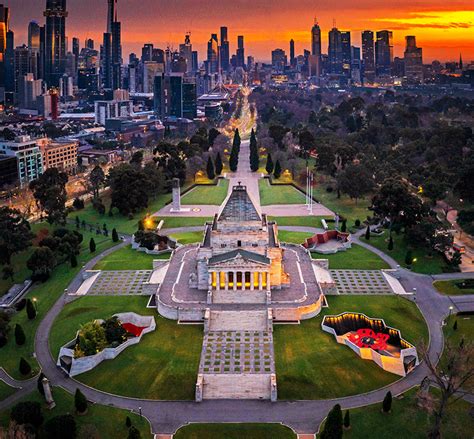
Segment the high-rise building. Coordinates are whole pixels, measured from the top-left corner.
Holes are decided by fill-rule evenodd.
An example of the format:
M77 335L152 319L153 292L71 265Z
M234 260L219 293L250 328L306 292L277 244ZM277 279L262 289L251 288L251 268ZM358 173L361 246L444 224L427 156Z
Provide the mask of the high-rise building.
M22 45L15 48L14 53L14 74L15 88L15 92L18 93L19 89L20 80L30 71L29 55L30 55L28 47L26 45Z
M351 65L352 57L351 40L351 36L350 31L341 31L341 40L342 62L342 72L347 78L351 77Z
M79 38L75 37L74 37L72 41L72 52L74 55L76 62L76 66L77 64L80 52L80 45Z
M40 28L39 24L35 21L31 21L28 26L28 46L31 51L34 51L38 53L40 49Z
M94 40L92 39L86 39L85 44L85 46L87 49L94 50Z
M391 31L383 30L376 33L375 51L376 69L376 73L378 76L383 75L391 75L391 68L393 61L393 35Z
M115 20L112 24L112 42L111 52L112 74L112 89L116 90L122 88L122 75L121 71L122 63L122 57L121 34L121 22Z
M217 34L211 34L211 38L208 42L207 51L207 72L211 74L218 72L218 39Z
M44 15L46 17L45 34L45 79L49 87L55 87L59 86L59 80L65 72L66 60L66 18L68 15L66 8L66 0L47 0Z
M272 66L274 70L278 73L283 73L287 64L287 57L285 51L281 49L276 49L272 51Z
M5 92L10 94L10 101L13 102L13 95L15 88L15 79L14 56L14 31L8 30L6 38L5 63Z
M108 4L107 17L107 25L106 32L112 34L112 25L115 20L115 13L116 1L118 0L107 0Z
M405 75L408 80L416 82L423 82L423 69L422 52L422 48L417 47L416 42L416 36L406 36L406 46L404 54L404 59Z
M352 54L351 65L351 78L353 82L360 84L362 81L362 70L361 53L361 49L358 47L352 46L351 49Z
M185 41L184 44L180 44L179 49L180 56L185 60L186 64L186 72L189 73L193 71L192 58L192 46L190 37L191 35L190 33L186 33L185 37Z
M102 86L106 89L112 89L112 34L107 32L103 34L103 43L101 47L100 59L101 63L101 68L100 70Z
M363 75L364 79L368 82L373 82L375 78L375 62L374 39L374 35L373 31L367 30L362 32L362 51L363 71Z
M193 51L192 54L192 69L195 73L196 72L199 70L198 51Z
M291 39L290 42L290 63L291 67L295 67L296 63L295 52L295 43L293 39Z
M221 66L222 70L228 72L230 65L230 47L228 37L228 27L220 27L220 54Z
M36 80L33 73L28 73L18 78L18 83L17 87L18 91L18 98L19 108L32 110L36 109L36 103L38 96L42 95L42 80Z
M197 113L196 100L196 85L194 82L186 81L183 74L179 73L157 75L154 79L154 111L158 118L163 119L166 117L186 118L191 119L195 118Z
M311 53L312 55L321 56L321 30L319 25L316 19L315 20L314 24L311 30Z
M244 36L240 35L241 36L238 36L238 46L236 54L236 66L239 67L245 68L245 57L244 40Z
M3 89L0 93L0 101L4 100L3 99L3 94L5 86L5 68L6 70L5 54L7 46L7 34L9 30L9 23L10 17L9 12L9 8L1 4L0 7L0 89Z
M148 61L152 61L153 55L153 44L149 43L146 44L145 43L142 49L142 54L141 59L142 63Z
M335 74L341 74L343 70L343 61L342 44L342 40L341 31L334 27L329 31L329 44L328 48L329 68L329 72Z

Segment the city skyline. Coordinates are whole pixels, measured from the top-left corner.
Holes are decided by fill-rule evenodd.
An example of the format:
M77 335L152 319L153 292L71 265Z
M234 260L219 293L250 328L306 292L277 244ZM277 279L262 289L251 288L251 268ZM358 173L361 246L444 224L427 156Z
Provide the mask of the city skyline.
M311 29L316 15L321 28L323 53L327 53L328 43L328 32L332 27L334 18L339 29L352 31L352 45L361 46L361 31L367 29L375 30L388 29L393 31L395 56L403 56L406 35L416 35L419 46L424 48L424 62L456 60L461 52L465 60L474 59L474 12L466 0L451 1L448 6L437 0L422 6L417 2L399 1L396 6L373 7L374 0L364 0L358 3L357 9L344 0L338 3L338 8L319 5L316 11L313 4L305 0L289 2L277 1L272 3L272 8L268 9L268 2L259 0L252 2L251 12L245 1L222 2L213 9L213 13L209 14L207 9L185 0L180 0L172 4L158 5L152 0L140 1L141 9L134 8L135 0L119 0L118 9L122 26L122 40L124 56L131 52L140 53L143 43L152 42L155 46L165 48L168 44L177 49L187 31L192 33L191 39L194 47L204 56L210 34L218 31L220 26L228 26L231 51L235 52L237 44L237 35L245 35L246 54L250 54L260 61L270 61L272 49L280 48L289 53L289 41L294 38L296 55L311 47ZM82 46L86 38L92 38L100 43L106 24L107 4L105 0L97 7L97 1L87 0L77 2L70 0L67 5L69 13L67 28L70 51L73 37L79 37ZM27 41L27 26L32 19L42 23L43 2L22 0L21 5L9 2L11 10L11 27L15 33L16 45ZM250 12L242 19L242 10ZM98 13L90 14L90 10L95 7ZM150 13L158 8L160 13Z

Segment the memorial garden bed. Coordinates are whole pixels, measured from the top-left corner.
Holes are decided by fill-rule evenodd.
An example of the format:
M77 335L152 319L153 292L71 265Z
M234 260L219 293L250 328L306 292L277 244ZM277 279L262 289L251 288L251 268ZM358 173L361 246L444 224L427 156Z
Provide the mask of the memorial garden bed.
M279 399L320 399L340 397L362 393L379 388L401 378L398 376L384 371L371 361L363 361L348 349L343 349L334 341L334 337L320 329L323 315L339 314L348 310L356 310L371 316L374 315L384 319L386 324L398 328L407 339L418 345L420 340L428 341L428 331L423 318L415 304L397 296L378 296L374 297L358 296L328 296L329 308L324 308L321 314L296 326L276 325L274 331L275 360L278 386Z
M80 375L77 378L86 384L104 391L125 396L153 399L194 399L195 384L202 344L202 327L198 325L186 326L158 317L156 309L146 309L148 297L130 297L86 296L76 300L65 307L54 322L50 336L50 343L52 354L56 359L60 347L69 341L70 335L82 324L96 318L105 318L125 310L144 315L154 316L156 321L156 330L146 335L139 344L128 348L112 361L105 361L91 371Z

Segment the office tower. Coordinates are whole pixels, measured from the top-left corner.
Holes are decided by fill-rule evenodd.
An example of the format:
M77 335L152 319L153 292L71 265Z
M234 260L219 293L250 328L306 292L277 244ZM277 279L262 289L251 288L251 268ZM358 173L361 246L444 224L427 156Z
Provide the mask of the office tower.
M192 70L193 72L197 72L199 69L198 52L199 51L193 51L192 54Z
M84 90L90 93L97 92L98 88L98 76L95 68L78 68L78 74L77 85L80 90Z
M360 84L362 81L362 70L361 53L361 49L358 47L352 46L351 49L352 54L351 55L351 78L353 82Z
M108 4L107 19L107 25L106 32L112 34L112 25L115 20L115 12L116 0L107 0Z
M9 12L9 8L1 4L0 7L0 89L2 89L2 92L0 92L0 100L3 100L3 94L5 86L5 71L6 67L5 58L5 54L7 46L7 34L9 30L9 21L10 17Z
M121 71L122 63L122 57L121 34L121 23L115 20L112 24L111 56L112 70L112 89L116 90L121 88L122 84L122 75Z
M248 71L252 70L252 69L255 65L255 61L254 57L249 55L248 57L247 55L247 69Z
M73 53L75 57L76 63L77 64L80 52L80 43L78 38L76 37L74 37L72 41L72 53Z
M285 51L281 49L276 49L272 51L272 66L274 70L278 73L283 73L287 64L287 57Z
M94 40L92 39L86 39L85 46L87 49L94 50Z
M121 30L121 24L117 19L116 0L108 0L107 31L104 35L101 58L102 64L102 81L104 89L111 89L113 90L120 89L122 85L122 75L121 71L122 61Z
M391 75L391 68L393 60L393 35L391 31L383 30L376 33L375 51L376 69L376 73L378 76L383 75Z
M152 61L146 61L143 65L143 82L142 80L143 88L143 93L153 93L154 89L154 77L165 72L165 67L164 63L160 63Z
M236 54L236 66L239 67L245 68L245 57L244 40L244 36L238 36L238 46Z
M311 30L311 53L312 55L321 56L321 30L319 25L316 19L315 20L314 24Z
M217 34L211 34L211 38L208 42L207 53L207 72L211 74L218 72L218 39Z
M404 58L396 57L394 57L394 58L391 69L391 75L394 77L401 78L405 76L405 63Z
M14 57L14 31L9 30L6 35L5 65L5 92L10 93L14 93L15 87L15 80ZM11 102L13 99L11 96Z
M145 44L142 49L142 54L141 59L142 63L146 62L147 61L152 61L153 53L153 44L149 43L147 44Z
M108 89L112 89L112 35L107 32L103 34L103 43L101 47L101 52L100 56L101 64L101 79L103 88Z
M295 43L293 39L291 39L290 42L290 63L291 67L295 67L296 62L295 53Z
M185 80L183 73L172 73L170 74L163 74L157 75L154 79L154 111L158 118L163 119L166 117L186 118L191 119L195 118L197 113L196 100L196 84Z
M423 78L423 69L422 52L422 48L418 48L416 44L416 36L406 36L406 48L404 54L404 59L405 75L407 79L416 82L422 82Z
M230 47L228 37L228 27L220 27L220 45L221 43L220 49L221 69L226 72L229 70L230 64Z
M180 44L179 49L180 56L186 61L186 72L189 73L193 71L192 60L192 46L190 38L190 33L186 33L185 37L185 41L184 44Z
M14 77L15 85L14 89L17 94L18 92L21 78L25 76L29 71L29 50L26 45L22 45L15 48L14 53Z
M342 72L348 79L351 75L351 62L352 58L351 41L351 35L349 31L341 31L341 40L342 62Z
M45 58L44 62L45 74L45 79L49 87L55 87L59 86L59 80L65 72L66 58L66 18L68 15L66 8L66 0L47 0L44 15L46 17L45 34Z
M19 107L22 109L27 109L32 110L36 109L36 103L38 96L42 95L42 80L36 80L33 73L28 73L19 77L17 87Z
M31 21L28 26L28 46L31 51L36 51L34 52L38 53L40 49L40 28L39 24L35 21Z
M342 39L341 32L337 28L333 27L329 32L329 44L328 48L329 68L329 72L335 74L341 74L343 69Z
M373 82L375 78L375 62L374 39L374 34L371 30L367 30L362 32L362 51L363 71L363 75L364 79L368 82Z

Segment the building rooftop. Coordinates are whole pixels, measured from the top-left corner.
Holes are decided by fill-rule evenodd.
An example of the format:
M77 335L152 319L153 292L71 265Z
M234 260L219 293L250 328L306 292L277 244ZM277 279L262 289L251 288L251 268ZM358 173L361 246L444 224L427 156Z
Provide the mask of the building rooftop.
M231 251L211 257L209 260L209 265L211 265L222 262L234 259L239 256L246 260L248 260L259 263L270 265L271 261L269 258L264 255L245 250L241 249L236 249Z
M219 221L241 222L242 221L261 221L261 218L257 210L248 195L246 186L242 186L239 181L239 185L233 187L232 192L219 216Z

